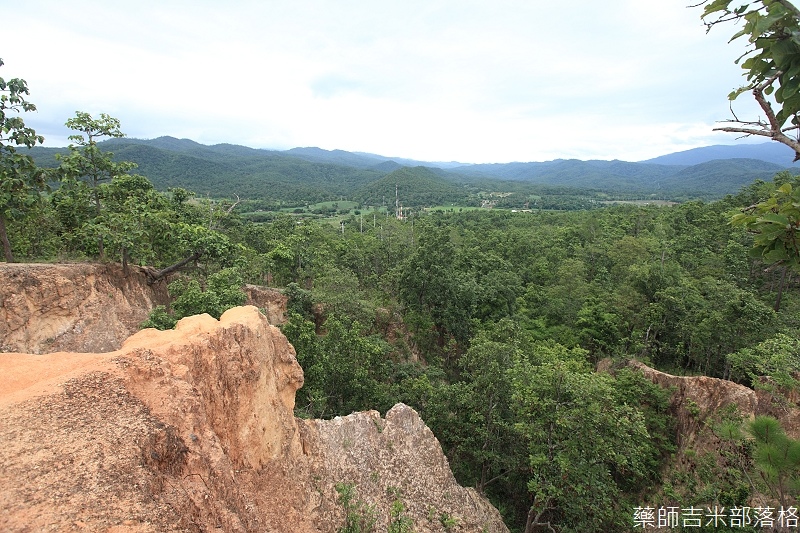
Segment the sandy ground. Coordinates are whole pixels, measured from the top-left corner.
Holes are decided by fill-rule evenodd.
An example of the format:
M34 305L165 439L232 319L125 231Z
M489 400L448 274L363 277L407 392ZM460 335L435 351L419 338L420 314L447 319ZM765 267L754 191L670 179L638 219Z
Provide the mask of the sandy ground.
M88 353L58 353L38 355L11 353L0 353L0 409L13 404L23 402L37 396L53 394L60 390L59 386L69 379L93 371L111 372L115 366L111 361L118 352L100 354Z

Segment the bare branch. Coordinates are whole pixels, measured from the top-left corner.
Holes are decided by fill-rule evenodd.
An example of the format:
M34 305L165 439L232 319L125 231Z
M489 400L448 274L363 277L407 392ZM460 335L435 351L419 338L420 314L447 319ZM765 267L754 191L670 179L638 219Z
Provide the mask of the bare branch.
M732 127L720 127L718 128L714 128L713 131L720 131L734 133L742 133L747 135L745 136L756 135L763 136L767 137L772 138L772 133L767 130L758 130L746 128Z
M738 126L730 126L714 128L714 131L720 131L745 134L745 136L756 135L770 138L792 148L795 152L794 162L800 160L800 141L785 135L784 131L798 130L798 126L793 126L783 129L770 103L763 92L774 83L784 72L778 71L754 87L752 91L755 99L766 115L767 121L760 120L756 121L741 121L730 108L735 119L722 122L741 124Z
M230 206L225 213L226 216L230 214L233 210L240 202L241 201L239 196L237 195L239 194L233 194L236 196L237 200L237 201Z

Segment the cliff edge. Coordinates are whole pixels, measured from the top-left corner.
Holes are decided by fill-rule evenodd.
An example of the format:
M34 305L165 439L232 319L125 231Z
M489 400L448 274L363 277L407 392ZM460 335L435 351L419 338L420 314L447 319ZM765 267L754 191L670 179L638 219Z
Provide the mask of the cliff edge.
M293 414L295 392L303 384L303 374L290 343L255 307L231 308L218 321L205 314L181 320L174 331L143 330L129 338L120 349L106 353L0 353L0 531L82 531L131 532L186 531L331 532L343 525L346 513L336 487L351 487L359 510L373 514L378 532L388 530L391 503L399 498L416 531L507 531L496 509L474 491L457 485L436 438L411 408L398 404L382 419L377 412L358 413L329 421L296 419Z
M141 324L156 305L166 305L169 301L166 280L150 285L145 271L132 265L126 275L120 265L111 263L40 264L0 263L0 352L49 353L62 351L79 352L106 352L118 349L128 337L137 332ZM278 290L246 284L247 304L257 306L267 317L271 324L281 324L285 322L287 298Z

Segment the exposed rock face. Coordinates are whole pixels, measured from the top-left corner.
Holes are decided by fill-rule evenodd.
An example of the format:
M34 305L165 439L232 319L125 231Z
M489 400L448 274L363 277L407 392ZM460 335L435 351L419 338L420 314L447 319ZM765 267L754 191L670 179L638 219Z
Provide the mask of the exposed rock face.
M164 284L149 286L142 271L132 266L128 276L123 275L121 266L113 264L19 264L0 263L0 351L13 351L31 353L45 353L58 351L97 352L111 351L120 347L123 341L133 334L155 305L167 303L168 295Z
M637 361L631 361L628 365L639 370L653 382L665 387L674 389L671 403L678 422L677 433L681 440L678 444L684 448L694 443L698 436L698 429L710 426L722 412L733 408L745 419L763 415L773 416L779 420L787 433L794 438L800 437L800 413L796 401L782 399L762 390L755 390L730 381L704 376L674 376L651 368Z
M149 285L144 271L134 266L130 266L128 276L124 275L121 266L113 263L99 264L80 263L72 264L30 264L0 263L0 352L49 353L60 351L85 352L108 352L118 349L127 338L139 330L139 326L156 305L168 305L169 297L166 287L168 280ZM247 304L261 308L271 324L278 325L285 323L287 298L278 290L246 284Z
M373 411L327 421L304 421L293 417L294 397L304 378L291 346L254 306L231 309L218 321L204 314L182 320L174 331L145 330L133 336L118 351L102 354L55 353L46 355L0 354L0 531L80 530L119 532L191 531L332 532L343 524L345 512L337 500L336 483L353 483L358 497L375 506L378 531L386 531L392 497L386 489L397 489L417 532L444 531L443 517L457 521L450 531L507 531L494 507L471 490L457 486L436 439L412 409L399 404L382 419Z
M460 488L455 480L437 439L413 409L403 404L396 404L382 420L377 411L359 413L326 421L316 420L304 422L310 427L311 456L316 456L323 478L351 484L357 488L359 496L379 510L388 510L394 499L399 498L407 509L408 516L413 518L415 531L443 531L442 521L448 518L456 522L458 531L505 531L497 512L473 489ZM320 502L319 513L326 523L341 523L341 509L335 502L335 494L329 485ZM378 532L388 529L388 511L378 514Z
M267 318L270 324L277 325L281 325L285 323L287 319L286 315L288 298L278 290L260 286L247 284L244 288L247 298L246 304L258 307Z

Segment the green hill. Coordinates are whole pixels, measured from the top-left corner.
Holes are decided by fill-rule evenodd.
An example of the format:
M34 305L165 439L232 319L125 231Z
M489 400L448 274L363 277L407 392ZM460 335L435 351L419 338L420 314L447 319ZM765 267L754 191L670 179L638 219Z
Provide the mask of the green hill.
M138 172L150 178L157 188L181 187L214 197L231 197L236 194L243 198L266 201L273 205L301 205L333 200L351 199L370 205L393 204L395 184L399 186L401 200L405 206L423 206L452 203L471 204L477 190L541 195L543 188L560 188L559 196L580 190L606 193L618 197L677 199L699 198L713 200L738 191L740 187L757 179L769 180L776 173L787 168L763 160L739 158L710 160L691 165L573 159L541 162L466 165L445 170L432 163L422 166L400 167L406 160L389 160L373 155L315 148L297 148L286 151L264 150L229 144L203 145L188 139L161 137L149 140L123 138L107 140L99 144L103 149L114 153L117 159L133 161L139 165ZM31 152L39 165L50 167L58 165L54 155L67 149L35 147Z
M147 176L160 191L172 187L183 187L203 195L207 194L213 197L229 197L237 193L241 198L278 200L293 205L331 200L352 196L354 191L386 174L380 170L363 169L325 163L314 163L276 152L231 145L204 146L192 141L164 137L150 141L131 139L115 139L99 143L103 149L115 153L115 159L133 161L138 165L136 172ZM67 150L38 147L30 151L39 164L45 166L56 166L55 153Z
M401 204L408 207L428 206L452 203L459 203L464 204L468 199L472 190L465 186L454 183L443 177L444 171L420 166L418 167L403 167L363 187L354 193L354 198L366 205L390 205L394 203L396 186Z

